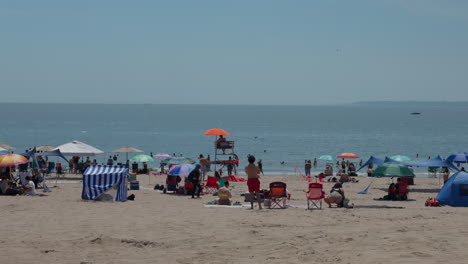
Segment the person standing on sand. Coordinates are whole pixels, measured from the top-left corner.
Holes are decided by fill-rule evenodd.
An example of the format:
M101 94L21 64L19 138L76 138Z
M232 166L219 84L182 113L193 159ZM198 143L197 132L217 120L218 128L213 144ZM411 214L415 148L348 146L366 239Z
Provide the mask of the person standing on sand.
M259 169L261 174L264 175L263 171L263 167L262 160L260 160L257 162L258 166Z
M248 159L249 164L245 167L245 173L246 173L248 177L247 184L250 195L251 210L252 208L253 210L253 195L255 191L256 195L257 201L259 205L259 209L262 209L260 195L260 183L259 178L260 171L259 167L255 165L255 157L249 154Z
M310 160L306 160L305 163L305 168L304 166L305 171L305 175L308 176L310 176L311 170L312 165Z
M193 188L192 193L192 199L196 197L195 196L196 194L199 199L200 197L201 188L200 181L201 174L200 171L201 166L200 164L196 164L195 168L192 170L188 176L188 179L190 183L192 183Z

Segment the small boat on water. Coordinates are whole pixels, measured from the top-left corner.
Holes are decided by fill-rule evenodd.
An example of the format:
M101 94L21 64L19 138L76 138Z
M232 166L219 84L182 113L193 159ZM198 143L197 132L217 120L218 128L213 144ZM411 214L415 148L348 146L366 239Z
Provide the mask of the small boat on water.
M411 115L420 115L422 113L418 112L412 112Z

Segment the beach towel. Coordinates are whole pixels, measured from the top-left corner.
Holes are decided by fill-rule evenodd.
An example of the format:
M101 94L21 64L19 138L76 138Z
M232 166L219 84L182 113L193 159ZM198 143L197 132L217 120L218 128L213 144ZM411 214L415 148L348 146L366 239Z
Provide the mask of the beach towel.
M208 204L204 205L204 207L217 208L242 208L247 206L251 206L249 205L221 205L211 204Z
M396 202L403 202L412 201L416 201L415 199L399 200L386 200L382 198L374 198L373 200L377 201L381 201Z

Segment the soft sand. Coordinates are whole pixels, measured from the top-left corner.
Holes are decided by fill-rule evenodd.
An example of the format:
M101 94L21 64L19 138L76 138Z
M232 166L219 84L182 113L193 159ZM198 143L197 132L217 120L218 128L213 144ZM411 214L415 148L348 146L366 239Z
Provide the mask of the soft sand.
M100 202L80 201L81 183L59 183L47 197L30 197L26 196L10 197L0 196L0 220L2 224L0 235L1 254L0 263L241 263L438 263L466 263L468 253L466 241L468 212L467 208L453 208L449 207L429 208L424 207L425 199L435 196L438 189L438 179L415 178L416 185L410 187L410 198L417 201L397 202L372 200L384 195L390 179L386 178L375 179L368 195L360 195L356 193L362 190L374 179L359 177L360 182L344 184L344 188L347 195L356 206L404 206L404 209L361 208L347 209L329 208L325 205L322 210L308 211L301 208L251 210L244 208L206 208L202 204L214 199L211 195L192 200L188 197L163 194L151 189L155 184L164 182L164 177L152 176L150 185L147 176L139 175L142 190L128 192L136 194L135 201L121 202ZM286 182L292 195L289 204L306 206L304 191L308 184L299 177L273 177L263 176L261 180L263 188L267 188L269 182L278 180ZM234 183L235 201L244 201L240 194L246 190L246 182ZM325 191L329 191L332 183L325 183ZM53 180L48 186L54 186Z

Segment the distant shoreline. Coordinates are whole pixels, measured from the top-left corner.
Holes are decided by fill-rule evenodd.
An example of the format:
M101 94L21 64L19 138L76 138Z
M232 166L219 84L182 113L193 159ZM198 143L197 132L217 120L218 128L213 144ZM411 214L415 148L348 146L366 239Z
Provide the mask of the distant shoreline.
M301 107L311 107L334 106L417 106L421 107L434 106L468 106L468 101L360 101L356 102L337 104L314 104L306 105L298 104L300 105L286 104L183 104L161 103L127 103L117 102L113 103L103 102L0 102L0 104L25 105L25 104L44 105L141 105L156 106L160 105L162 106L166 105L168 106L172 105L183 106L261 106L259 107L267 106L290 107L288 106Z

